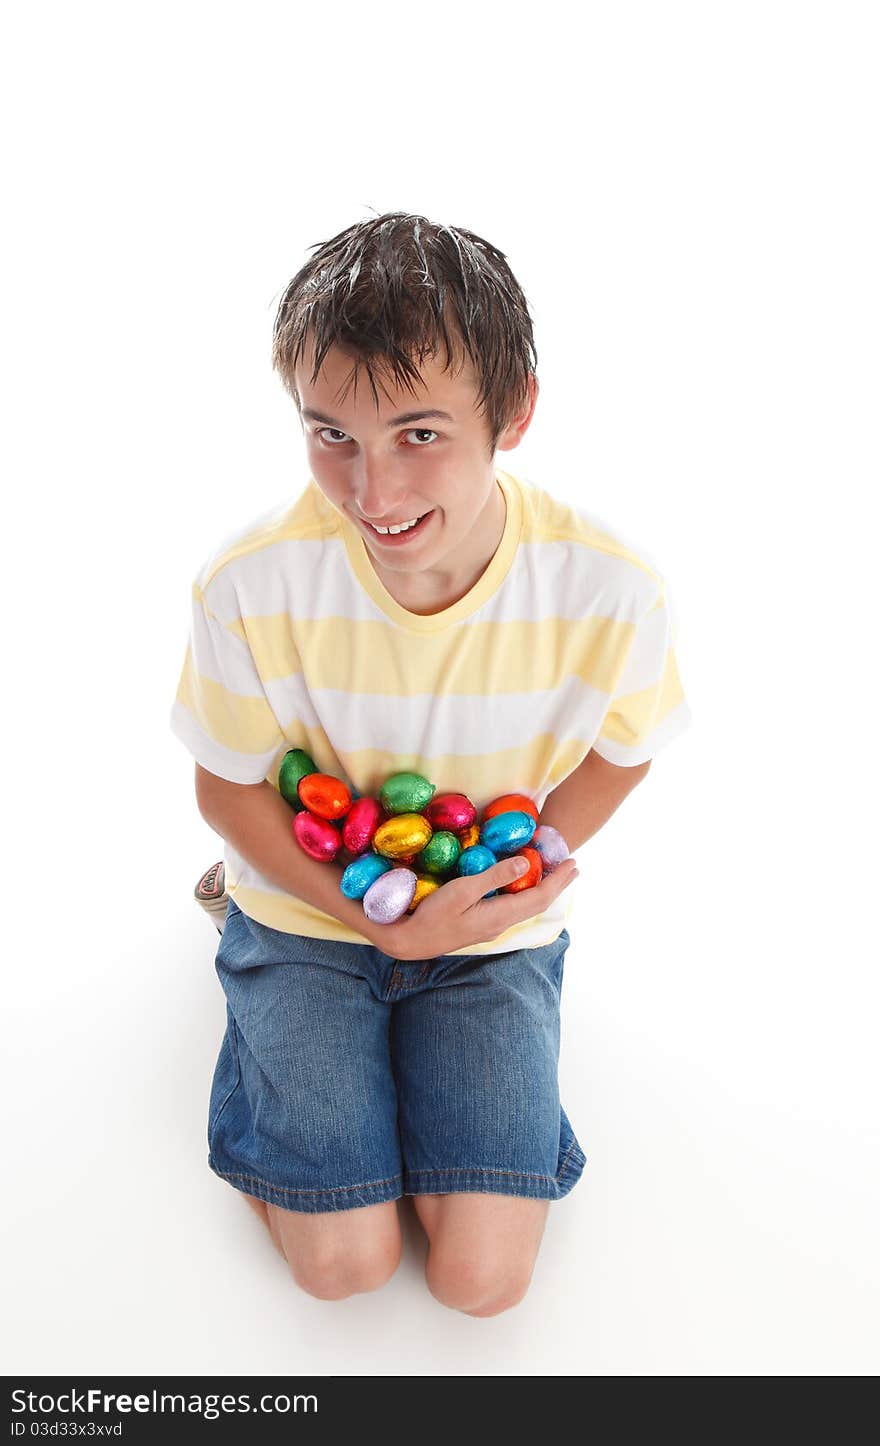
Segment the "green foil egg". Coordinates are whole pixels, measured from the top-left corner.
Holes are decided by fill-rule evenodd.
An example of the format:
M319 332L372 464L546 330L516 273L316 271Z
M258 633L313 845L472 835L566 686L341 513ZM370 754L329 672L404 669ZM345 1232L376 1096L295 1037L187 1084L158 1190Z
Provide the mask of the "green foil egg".
M417 860L417 869L433 875L441 874L453 868L457 863L461 850L460 842L451 831L442 830L435 833Z
M286 753L281 763L278 778L278 787L282 797L299 813L305 806L298 796L298 786L302 778L319 771L314 762L302 749L293 749Z
M431 799L436 787L420 774L409 772L401 772L389 776L380 790L379 799L385 812L390 815L421 812Z

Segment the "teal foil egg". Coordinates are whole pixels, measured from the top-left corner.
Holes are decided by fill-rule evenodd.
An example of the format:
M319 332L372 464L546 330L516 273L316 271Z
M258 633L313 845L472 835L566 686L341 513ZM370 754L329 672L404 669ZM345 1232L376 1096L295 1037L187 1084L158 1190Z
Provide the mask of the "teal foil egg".
M347 897L353 899L362 899L368 890L376 880L391 869L391 863L377 854L368 853L359 857L349 864L343 873L340 883L341 892Z
M470 876L480 874L499 861L491 849L481 844L476 844L462 851L459 857L457 865L457 872L463 876ZM486 898L493 897L497 891L493 890L482 896Z
M521 811L510 811L496 815L483 823L480 832L480 842L495 854L501 856L512 854L530 842L537 826L535 818Z

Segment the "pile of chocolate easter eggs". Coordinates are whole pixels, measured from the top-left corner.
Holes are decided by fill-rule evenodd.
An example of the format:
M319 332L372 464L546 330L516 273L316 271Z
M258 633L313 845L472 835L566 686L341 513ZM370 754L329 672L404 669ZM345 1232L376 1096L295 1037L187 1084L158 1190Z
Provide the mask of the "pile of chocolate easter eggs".
M339 887L346 897L362 900L365 914L374 922L390 923L415 910L421 900L454 877L483 873L501 858L517 854L528 860L528 871L502 888L504 894L531 888L569 856L567 844L557 829L540 824L536 805L524 794L508 793L487 804L479 821L477 807L462 793L436 794L435 786L420 774L402 771L388 777L376 797L354 795L339 778L318 772L308 754L296 748L285 755L279 770L278 791L295 810L292 830L300 846L311 858L328 863L349 856Z

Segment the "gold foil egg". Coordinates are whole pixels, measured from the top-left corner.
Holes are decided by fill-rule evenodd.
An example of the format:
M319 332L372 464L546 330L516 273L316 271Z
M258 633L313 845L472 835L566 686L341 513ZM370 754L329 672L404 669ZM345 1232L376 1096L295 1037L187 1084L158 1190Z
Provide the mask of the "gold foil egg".
M384 857L398 859L417 854L423 850L432 837L433 831L430 825L424 817L416 813L403 813L389 819L378 827L373 837L373 849Z
M427 874L418 874L415 892L407 911L409 914L413 913L420 902L428 895L436 891L441 885L438 879Z

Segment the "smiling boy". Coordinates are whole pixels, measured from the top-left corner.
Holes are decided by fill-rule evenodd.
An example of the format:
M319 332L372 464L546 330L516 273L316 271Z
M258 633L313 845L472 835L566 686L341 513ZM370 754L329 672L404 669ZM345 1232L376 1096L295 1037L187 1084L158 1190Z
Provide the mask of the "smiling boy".
M586 1162L558 1096L559 1005L567 935L564 891L577 874L570 858L533 889L484 897L514 881L517 861L505 859L477 878L454 878L394 925L375 924L339 891L340 868L310 860L291 839L291 810L278 793L278 768L288 748L304 748L319 768L374 796L389 773L411 769L483 806L502 792L526 792L575 853L602 826L690 717L678 678L669 590L653 566L595 518L496 466L496 453L516 448L532 420L538 393L531 325L525 300L501 253L473 233L395 212L352 227L322 246L286 289L274 324L273 362L299 410L310 476L297 501L247 526L205 563L194 586L192 634L171 724L196 759L196 795L203 818L225 839L228 910L215 964L227 998L227 1023L209 1108L209 1162L260 1214L299 1285L316 1296L335 1299L380 1286L395 1271L402 1247L396 1200L408 1193L428 1237L427 1284L439 1301L475 1316L493 1315L519 1302L528 1287L550 1203L571 1191Z

